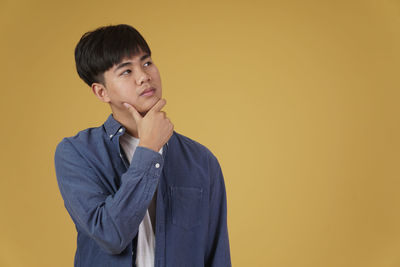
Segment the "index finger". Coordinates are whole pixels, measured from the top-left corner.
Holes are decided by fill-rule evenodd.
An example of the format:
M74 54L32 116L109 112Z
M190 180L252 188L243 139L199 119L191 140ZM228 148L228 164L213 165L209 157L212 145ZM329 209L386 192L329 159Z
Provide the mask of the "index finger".
M124 102L126 103L123 103L123 104L128 110L131 114L136 122L139 122L142 118L142 117L139 113L133 106L128 103Z

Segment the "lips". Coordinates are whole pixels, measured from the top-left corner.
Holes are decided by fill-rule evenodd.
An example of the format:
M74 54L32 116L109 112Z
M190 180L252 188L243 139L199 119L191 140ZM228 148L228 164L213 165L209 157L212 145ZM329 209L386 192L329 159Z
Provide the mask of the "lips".
M150 87L146 89L140 94L141 96L151 92L156 90L155 89L154 87Z

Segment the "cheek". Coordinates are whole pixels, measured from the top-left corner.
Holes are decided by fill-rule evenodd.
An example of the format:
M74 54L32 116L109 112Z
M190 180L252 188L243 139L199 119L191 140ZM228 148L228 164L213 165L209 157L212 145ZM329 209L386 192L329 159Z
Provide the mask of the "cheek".
M151 75L153 78L153 80L155 80L159 82L160 80L160 74L157 68L155 67L153 70L152 68Z
M113 94L118 98L131 98L136 96L135 94L136 92L134 87L132 87L132 82L126 81L122 82L120 82L114 87Z
M138 104L138 100L136 95L131 92L130 92L127 90L120 90L118 91L114 91L112 96L110 96L111 101L113 105L120 107L121 109L125 109L125 107L122 103L126 102L134 106L137 106Z

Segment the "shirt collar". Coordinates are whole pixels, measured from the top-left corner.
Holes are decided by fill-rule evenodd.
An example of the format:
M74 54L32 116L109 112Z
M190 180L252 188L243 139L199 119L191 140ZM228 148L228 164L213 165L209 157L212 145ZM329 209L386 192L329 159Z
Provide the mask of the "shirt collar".
M114 118L112 114L110 114L104 124L104 127L107 135L111 140L118 132L122 134L125 132L125 127L124 127L116 120Z

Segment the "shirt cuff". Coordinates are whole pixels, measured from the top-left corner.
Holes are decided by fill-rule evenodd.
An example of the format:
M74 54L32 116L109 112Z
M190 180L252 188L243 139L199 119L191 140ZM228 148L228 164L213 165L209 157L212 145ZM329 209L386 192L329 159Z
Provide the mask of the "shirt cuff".
M140 171L147 171L152 172L154 176L158 177L161 173L164 163L164 159L162 155L160 153L153 150L149 148L140 146L137 146L136 148L129 168L133 168Z

